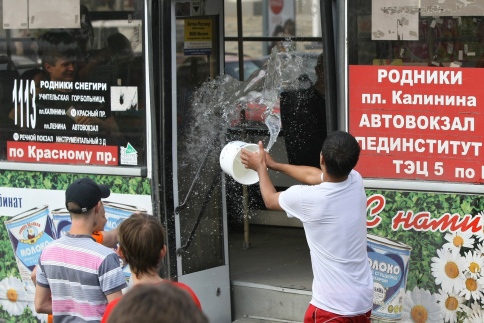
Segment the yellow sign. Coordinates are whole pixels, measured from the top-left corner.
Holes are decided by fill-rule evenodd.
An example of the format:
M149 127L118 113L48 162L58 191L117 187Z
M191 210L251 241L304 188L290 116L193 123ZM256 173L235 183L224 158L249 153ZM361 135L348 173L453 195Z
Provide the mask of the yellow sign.
M184 38L184 45L185 55L190 55L210 54L212 47L212 19L185 19Z
M212 38L212 19L202 19L198 20L188 19L185 22L185 41L207 41L207 40L211 42Z

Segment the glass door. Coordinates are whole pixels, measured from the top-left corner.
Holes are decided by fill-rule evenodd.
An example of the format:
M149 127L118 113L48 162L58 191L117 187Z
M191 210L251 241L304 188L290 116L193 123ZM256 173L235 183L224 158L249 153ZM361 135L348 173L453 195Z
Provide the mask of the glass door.
M173 108L174 186L176 208L175 221L177 252L177 270L178 280L186 283L193 288L202 302L202 307L213 322L230 321L230 296L226 225L224 214L224 201L222 197L221 172L219 165L220 132L217 127L219 115L211 101L213 97L211 83L220 73L220 65L219 16L178 17L175 21L176 45L175 63L176 67L174 82L176 82Z

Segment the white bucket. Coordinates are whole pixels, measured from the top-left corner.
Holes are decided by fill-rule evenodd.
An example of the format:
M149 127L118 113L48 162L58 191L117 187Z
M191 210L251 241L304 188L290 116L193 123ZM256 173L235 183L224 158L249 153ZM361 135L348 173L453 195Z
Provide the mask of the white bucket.
M231 176L234 180L244 185L251 185L257 183L259 180L257 172L253 170L245 168L240 159L241 149L246 149L253 152L257 152L259 149L258 145L254 144L250 144L242 141L232 141L227 144L222 150L220 154L220 165L224 172Z

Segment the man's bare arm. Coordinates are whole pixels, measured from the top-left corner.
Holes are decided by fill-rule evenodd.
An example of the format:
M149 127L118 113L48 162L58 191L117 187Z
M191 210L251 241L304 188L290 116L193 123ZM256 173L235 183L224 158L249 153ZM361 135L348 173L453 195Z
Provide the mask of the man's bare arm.
M34 300L34 304L36 312L39 313L51 314L52 312L52 307L51 292L49 288L45 288L37 284L36 287Z
M280 193L281 192L277 192L269 176L266 163L266 153L263 146L262 142L259 142L259 152L255 153L251 152L247 150L243 149L241 155L241 160L244 165L249 168L257 171L259 178L259 183L262 197L265 205L268 209L273 210L277 210L282 211L281 207L278 200Z
M102 243L105 246L110 248L114 248L117 245L118 241L118 237L117 235L118 231L116 227L115 229L108 231L102 231L103 238Z
M265 206L270 210L274 210L283 211L279 203L279 198L280 192L277 192L272 182L269 177L268 173L267 168L261 168L258 171L259 179L259 183L262 197L264 201Z
M272 170L277 171L291 177L300 182L304 184L310 185L314 185L319 184L322 182L321 176L323 171L319 168L308 166L293 165L289 164L275 162L269 154L266 154L266 159L267 167Z

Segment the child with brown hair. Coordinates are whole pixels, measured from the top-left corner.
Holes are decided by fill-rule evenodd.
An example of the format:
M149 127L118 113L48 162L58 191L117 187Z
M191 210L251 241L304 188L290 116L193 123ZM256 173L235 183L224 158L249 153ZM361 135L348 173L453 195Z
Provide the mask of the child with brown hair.
M120 300L119 305L112 312L107 323L128 323L135 322L142 318L146 322L168 323L175 322L208 323L208 319L201 310L197 307L192 298L186 291L172 284L144 284L132 289Z
M119 246L117 251L119 255L130 267L133 289L136 289L138 285L149 284L159 284L167 282L174 285L179 288L184 290L190 294L196 306L201 309L200 301L191 288L183 283L170 281L165 280L159 276L159 272L162 261L166 254L165 235L164 229L160 221L154 216L143 213L135 213L122 222L118 227L118 236ZM111 313L121 298L118 298L109 304L103 317L102 323L107 322Z

